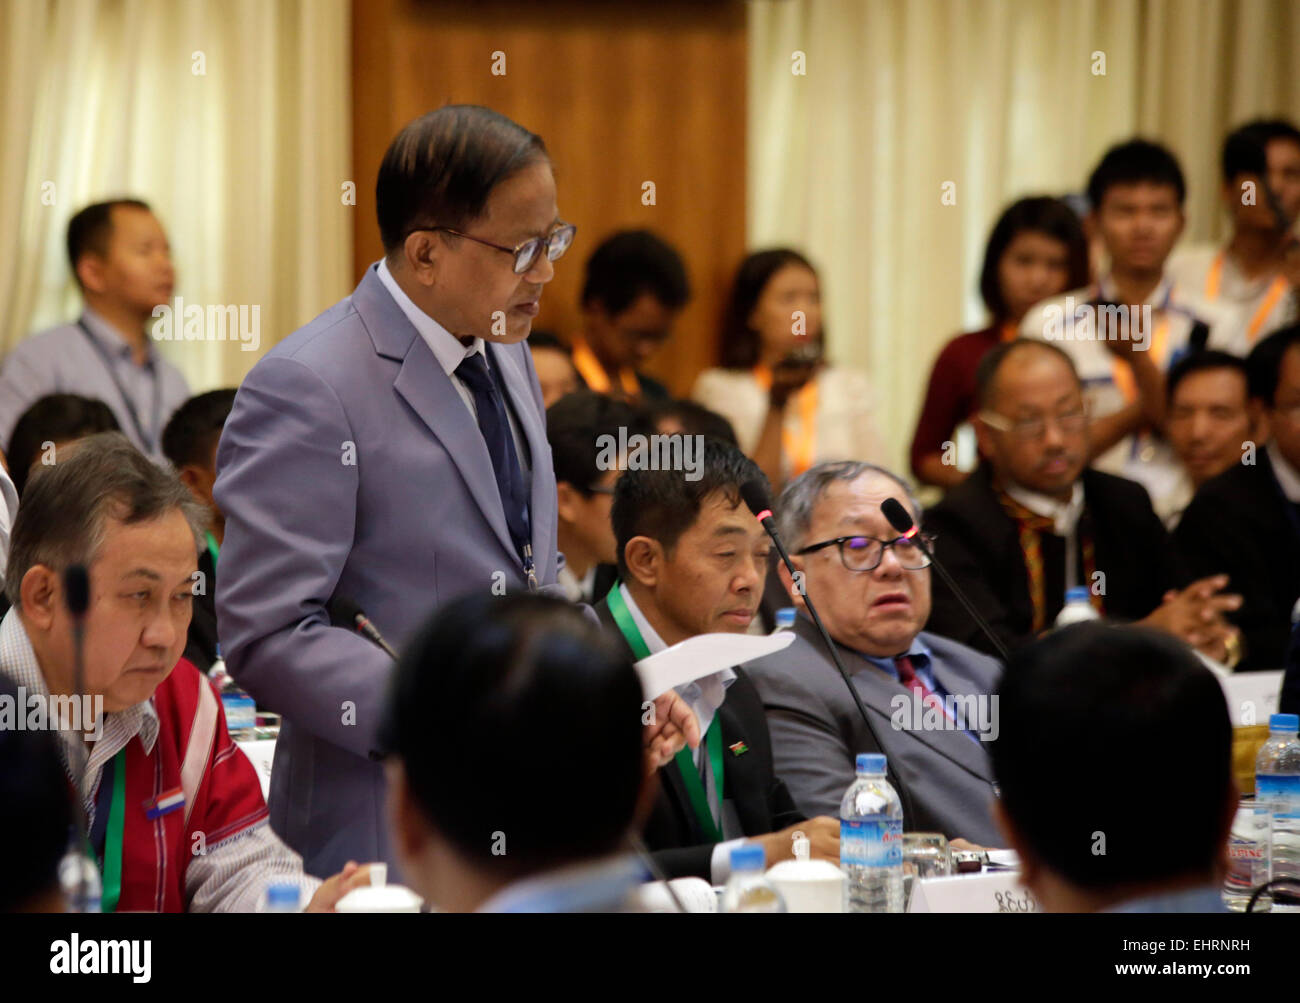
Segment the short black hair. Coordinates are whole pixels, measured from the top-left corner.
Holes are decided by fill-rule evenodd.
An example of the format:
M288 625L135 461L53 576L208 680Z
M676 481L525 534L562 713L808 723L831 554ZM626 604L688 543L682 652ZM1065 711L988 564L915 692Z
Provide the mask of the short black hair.
M557 334L548 330L532 330L528 336L527 343L530 349L553 349L571 357L573 350Z
M723 312L721 342L721 365L733 369L750 369L758 363L760 352L760 336L749 324L749 318L768 283L777 272L789 265L798 265L817 275L816 269L804 255L792 248L780 247L753 252L742 260L733 278ZM825 343L826 332L824 324L820 336Z
M1062 201L1053 197L1039 196L1023 198L1011 204L1000 216L991 233L986 247L979 285L981 296L995 323L1007 319L1008 311L999 282L999 267L1006 250L1018 235L1025 232L1039 233L1058 241L1066 247L1069 276L1066 289L1076 289L1088 284L1089 263L1087 242L1078 215Z
M581 295L581 306L600 303L610 315L616 315L627 309L642 293L649 293L666 308L675 310L684 306L690 298L691 292L684 264L678 252L659 236L648 230L626 230L616 232L600 243L587 260Z
M976 369L976 399L980 410L991 408L997 373L1005 359L1015 352L1031 346L1041 348L1052 352L1065 361L1077 383L1079 379L1077 369L1070 355L1054 343L1030 338L1018 337L1009 341L1000 343L986 353L981 359Z
M1225 819L1232 788L1232 727L1221 685L1190 648L1174 637L1145 628L1086 622L1063 628L1012 653L997 691L999 732L989 751L1004 810L1020 834L1046 866L1079 888L1105 890L1207 874L1214 866L1226 837ZM1134 770L1169 762L1172 752L1178 765L1162 771L1157 793L1162 803L1177 807L1179 838L1161 841L1159 852L1152 852L1151 786L1133 783ZM1102 837L1105 853L1096 851Z
M0 883L0 913L35 910L41 896L60 891L58 868L68 846L68 835L74 819L71 797L55 734L49 730L9 728L0 729L0 803L3 807L4 823L0 828L0 855L17 865L7 867ZM0 672L0 699L12 703L20 715L26 706L17 686L9 677Z
M415 228L441 226L460 229L483 215L490 195L496 186L527 166L550 159L541 138L501 114L484 107L472 105L448 105L413 120L391 142L380 165L375 192L378 222L385 252L390 255Z
M441 605L404 650L394 674L379 738L383 748L400 759L414 800L433 827L468 859L516 876L614 852L632 827L643 774L640 684L629 654L610 642L595 623L566 601L538 594L491 595L485 589ZM539 749L546 763L580 766L581 783L555 785L538 781ZM493 855L498 832L505 835L505 854Z
M1246 123L1229 133L1224 142L1222 152L1222 169L1224 182L1230 184L1241 174L1263 175L1267 168L1267 146L1269 142L1280 139L1291 141L1300 148L1300 131L1291 121L1280 119L1257 119Z
M1188 353L1180 358L1169 371L1166 379L1167 401L1172 404L1178 385L1187 377L1199 372L1220 369L1227 369L1240 373L1247 388L1247 398L1249 394L1249 373L1245 359L1234 354L1216 349L1204 349Z
M189 464L207 466L211 459L213 450L233 406L236 394L236 388L223 388L197 395L188 399L175 411L163 430L161 445L164 454L177 471Z
M119 424L111 409L101 400L73 394L50 394L35 400L19 418L12 431L6 452L14 485L20 496L25 488L32 465L40 455L45 442L70 442L103 432L120 430Z
M566 395L551 405L546 411L546 431L551 450L556 482L568 484L586 496L591 494L591 488L604 472L597 464L602 451L598 443L602 436L610 436L617 441L620 428L625 428L627 436L648 431L638 413L627 403L593 391L581 390Z
M660 401L649 401L644 405L647 421L654 426L662 418L674 418L679 422L685 434L691 435L700 434L735 446L739 445L733 426L724 416L694 401L685 399L667 399Z
M1104 196L1111 187L1122 184L1146 183L1172 186L1176 193L1177 202L1181 207L1185 200L1186 189L1184 175L1174 154L1161 144L1138 138L1113 146L1106 152L1088 180L1087 193L1093 212L1100 211Z
M700 477L693 481L686 478L684 471L671 469L626 469L617 480L611 515L617 546L617 563L621 578L629 576L624 554L627 543L636 536L645 536L659 542L670 554L681 535L693 525L706 498L720 490L732 505L744 505L740 487L750 481L758 481L770 495L769 481L758 466L736 447L716 439L704 438Z
M66 249L71 270L79 285L81 280L77 276L77 266L82 257L88 253L93 253L101 257L106 256L112 233L112 211L118 207L130 207L152 212L151 208L145 201L132 197L124 197L91 204L78 211L68 222L66 237Z
M1300 323L1294 323L1273 332L1255 345L1246 360L1251 398L1262 402L1270 407L1274 406L1280 375L1280 370L1285 354L1293 345L1300 344Z

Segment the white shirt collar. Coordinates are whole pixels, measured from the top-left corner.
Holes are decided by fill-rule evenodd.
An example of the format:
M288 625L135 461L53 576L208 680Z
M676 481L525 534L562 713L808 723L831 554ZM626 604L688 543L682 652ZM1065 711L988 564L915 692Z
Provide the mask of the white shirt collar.
M398 284L387 267L386 260L382 258L376 270L378 277L402 311L428 345L446 374L451 377L464 359L475 353L482 353L487 360L483 339L475 337L471 346L467 346L414 303Z
M1266 448L1276 478L1286 498L1293 503L1300 504L1300 473L1282 454L1275 441L1270 440Z
M1174 292L1174 283L1167 273L1162 273L1161 280L1145 300L1143 305L1150 305L1155 309L1162 309L1171 305ZM1109 301L1116 301L1117 295L1111 276L1108 271L1098 279L1098 289L1102 297Z
M1084 493L1081 481L1076 480L1073 486L1070 502L1062 503L1049 496L1034 492L1014 484L1007 486L1007 493L1016 501L1034 513L1054 520L1055 524L1054 531L1056 535L1067 537L1073 534L1084 508Z

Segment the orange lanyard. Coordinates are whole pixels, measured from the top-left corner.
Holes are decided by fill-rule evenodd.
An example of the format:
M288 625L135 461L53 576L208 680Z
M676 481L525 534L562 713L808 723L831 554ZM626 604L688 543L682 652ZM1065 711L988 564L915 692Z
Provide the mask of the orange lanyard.
M1266 320L1289 287L1289 282L1280 274L1271 283L1263 301L1250 321L1247 331L1247 342L1253 345ZM1207 301L1214 302L1219 296L1225 253L1221 250L1212 261L1206 278L1205 295Z
M791 461L791 478L797 477L810 468L814 460L815 428L818 405L818 389L815 377L807 382L797 393L795 399L798 405L798 435L792 432L788 423L783 424L782 435L783 454ZM752 369L755 380L764 392L769 391L772 383L772 371L766 364L760 363Z
M574 365L582 377L588 388L599 393L608 394L611 389L611 381L603 366L587 344L582 339L575 339L572 346L572 357ZM634 371L628 368L624 368L619 371L620 384L625 396L631 399L639 398L640 390L639 381Z
M1138 390L1131 366L1126 360L1115 358L1112 368L1112 378L1127 403L1131 404L1138 399ZM1162 311L1162 317L1153 334L1150 348L1151 354L1158 368L1163 369L1168 356L1168 340L1170 321L1168 314Z

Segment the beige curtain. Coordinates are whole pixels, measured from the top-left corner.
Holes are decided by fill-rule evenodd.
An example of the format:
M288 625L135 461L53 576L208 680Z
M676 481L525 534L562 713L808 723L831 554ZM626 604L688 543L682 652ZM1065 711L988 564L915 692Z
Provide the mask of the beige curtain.
M238 341L160 343L159 348L182 369L195 391L236 384L268 347L350 290L352 207L341 198L350 176L349 3L343 0L2 0L0 7L0 201L0 353L41 327L75 316L80 307L63 251L66 222L79 207L104 198L127 193L149 200L168 231L178 274L176 293L188 304L245 306L258 308L260 349L246 352Z
M905 473L907 452L933 357L952 333L980 325L985 317L976 289L985 239L1002 207L1022 194L1082 191L1091 167L1108 146L1138 132L1165 142L1179 156L1189 184L1187 241L1216 239L1225 229L1218 202L1220 143L1231 126L1262 113L1300 118L1300 4L1281 0L751 0L747 240L751 249L785 243L806 249L820 269L831 358L867 370L877 393L877 413L890 449L887 462ZM955 205L942 204L943 183L954 182ZM796 75L798 52L803 54L806 75Z

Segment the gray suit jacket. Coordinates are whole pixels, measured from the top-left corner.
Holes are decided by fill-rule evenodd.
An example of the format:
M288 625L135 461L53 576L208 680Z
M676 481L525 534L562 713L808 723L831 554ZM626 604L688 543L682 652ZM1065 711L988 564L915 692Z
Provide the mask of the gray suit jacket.
M896 730L891 723L891 698L911 692L854 651L837 644L838 652L863 702L884 748L876 747L815 626L801 614L795 625L796 641L784 651L745 665L765 705L773 745L776 769L805 815L838 817L841 798L855 778L855 755L865 752L884 752L904 788L905 831L938 831L951 838L962 837L982 845L1001 846L1004 842L991 817L993 771L986 750L963 732L952 730ZM992 694L1001 670L999 662L953 641L923 632L921 637L932 651L935 680L952 695Z
M227 518L217 598L220 640L231 674L259 703L284 717L273 766L270 801L272 828L305 858L307 871L325 877L350 859L394 861L387 842L383 774L375 739L393 665L381 650L349 630L331 626L325 606L335 594L353 598L399 650L438 604L474 590L527 588L522 563L512 544L487 447L473 417L434 355L370 268L354 293L275 346L244 380L220 440L215 498ZM557 575L555 483L539 387L527 346L488 344L491 365L501 370L531 463L530 530L539 583L553 586Z

